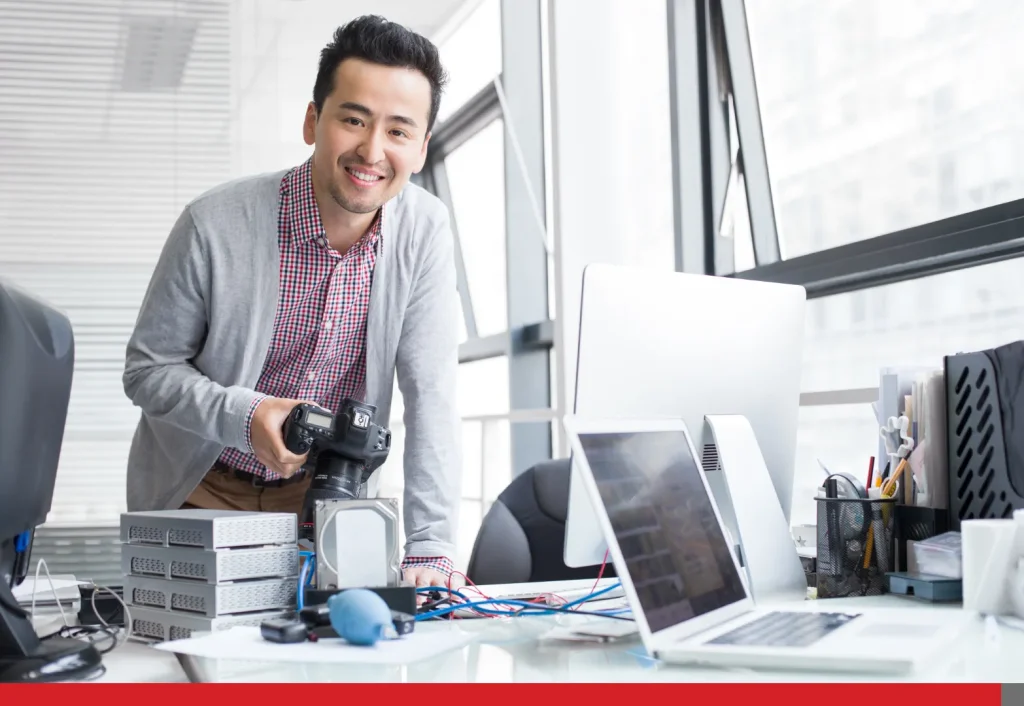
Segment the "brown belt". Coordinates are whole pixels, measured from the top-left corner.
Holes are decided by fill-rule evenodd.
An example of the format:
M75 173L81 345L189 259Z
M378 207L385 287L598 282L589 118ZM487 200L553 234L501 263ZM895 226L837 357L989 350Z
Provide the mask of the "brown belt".
M296 474L289 478L266 479L261 476L229 467L218 460L214 464L212 470L235 478L251 484L255 487L281 487L305 480L306 474L305 470L300 470Z

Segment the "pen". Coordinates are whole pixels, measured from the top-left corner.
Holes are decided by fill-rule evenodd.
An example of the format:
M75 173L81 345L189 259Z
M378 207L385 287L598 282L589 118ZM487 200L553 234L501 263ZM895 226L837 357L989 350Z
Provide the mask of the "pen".
M869 460L869 466L867 478L866 488L869 492L872 486L873 468L874 470L875 457L871 456Z

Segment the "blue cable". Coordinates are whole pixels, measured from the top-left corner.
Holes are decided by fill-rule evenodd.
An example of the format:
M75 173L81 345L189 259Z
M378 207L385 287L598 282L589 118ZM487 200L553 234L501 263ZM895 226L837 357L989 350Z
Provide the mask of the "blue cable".
M303 565L299 576L297 596L297 609L301 611L304 607L304 592L307 581L312 560L309 557Z
M452 605L417 615L415 620L420 621L442 616L465 609L472 608L489 615L502 616L545 615L570 614L574 612L567 606L541 608L537 604L520 601L492 599L481 601L474 601ZM628 609L605 611L594 611L587 615L598 614L608 616L614 616L632 612ZM509 611L482 607L490 604L496 604L504 606L516 606L525 609L521 611Z
M416 620L424 620L445 615L468 608L475 608L490 615L505 615L510 616L525 615L550 615L571 612L571 608L594 599L621 586L618 582L601 590L593 592L581 598L557 607L542 607L535 603L514 600L490 599L479 601L471 601L458 590L444 591L463 600L463 603L449 606L417 615ZM510 611L481 607L493 604L508 606L515 606L529 609L528 613L521 611ZM615 611L593 611L607 615L616 615L630 612L629 608ZM422 587L417 589L417 593L430 593L438 591L438 587Z

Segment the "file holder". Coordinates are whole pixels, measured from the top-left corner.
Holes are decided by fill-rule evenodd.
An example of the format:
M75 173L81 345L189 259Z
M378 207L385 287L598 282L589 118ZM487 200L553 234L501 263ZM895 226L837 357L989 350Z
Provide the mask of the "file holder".
M1009 459L1021 459L1021 424L1024 390L1018 383L1024 368L1024 342L1017 342L989 350L946 356L944 360L946 386L947 448L949 483L949 530L959 531L961 520L1009 518L1015 509L1024 509L1024 469Z
M818 598L880 595L888 592L887 573L893 571L893 531L895 524L895 499L827 498L818 497L817 502L817 539L816 582Z

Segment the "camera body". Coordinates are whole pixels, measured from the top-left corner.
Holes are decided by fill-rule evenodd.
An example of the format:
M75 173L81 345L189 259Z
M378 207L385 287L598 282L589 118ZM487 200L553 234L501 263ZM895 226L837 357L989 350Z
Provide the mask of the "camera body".
M345 399L336 415L313 404L297 404L284 423L283 432L285 447L296 455L309 454L305 467L313 469L313 478L304 500L300 526L304 538L313 541L314 509L316 500L357 499L370 476L387 459L391 444L391 431L373 422L377 407L352 399Z

